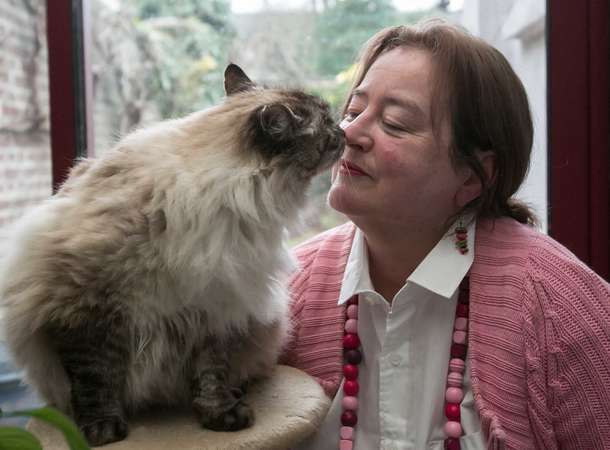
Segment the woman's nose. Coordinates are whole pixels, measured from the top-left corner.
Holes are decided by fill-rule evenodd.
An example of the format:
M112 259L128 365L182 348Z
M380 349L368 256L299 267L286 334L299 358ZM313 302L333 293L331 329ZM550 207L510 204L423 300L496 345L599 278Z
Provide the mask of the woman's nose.
M370 125L363 115L359 115L359 116L350 121L344 119L341 123L340 126L343 130L345 134L345 138L346 146L356 148L362 151L367 151L373 146L373 140L371 134Z

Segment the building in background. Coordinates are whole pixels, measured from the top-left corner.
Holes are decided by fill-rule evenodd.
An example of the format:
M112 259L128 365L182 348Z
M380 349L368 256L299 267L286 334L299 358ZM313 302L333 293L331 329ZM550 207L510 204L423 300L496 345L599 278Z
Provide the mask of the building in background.
M0 255L2 231L29 208L51 195L51 183L48 76L45 2L34 0L0 2Z

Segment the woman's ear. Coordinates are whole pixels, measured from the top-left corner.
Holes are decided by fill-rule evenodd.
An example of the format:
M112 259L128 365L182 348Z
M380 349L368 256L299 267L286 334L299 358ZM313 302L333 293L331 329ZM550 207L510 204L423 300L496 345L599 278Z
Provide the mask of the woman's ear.
M466 205L480 196L482 192L482 185L481 181L475 172L469 167L464 168L465 174L465 179L462 185L458 190L455 197L456 205L460 210ZM485 173L488 183L492 183L495 172L495 156L492 150L488 151L481 151L477 152L477 156Z

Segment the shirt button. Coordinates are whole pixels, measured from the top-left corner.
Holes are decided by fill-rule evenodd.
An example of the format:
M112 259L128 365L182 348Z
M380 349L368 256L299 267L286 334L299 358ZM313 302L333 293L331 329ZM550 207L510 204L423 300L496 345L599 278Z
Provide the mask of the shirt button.
M402 360L401 356L398 354L393 354L390 358L391 365L398 366L401 364Z

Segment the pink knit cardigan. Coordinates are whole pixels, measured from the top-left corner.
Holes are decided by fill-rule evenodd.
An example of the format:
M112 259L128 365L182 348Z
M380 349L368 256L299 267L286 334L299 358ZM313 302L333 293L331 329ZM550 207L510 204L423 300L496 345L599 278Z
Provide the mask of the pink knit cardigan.
M470 274L469 362L473 393L489 449L610 449L610 286L562 246L547 236L511 219L499 219L494 221L479 221L477 225L474 262ZM342 375L342 343L345 306L336 306L355 227L348 223L314 238L296 249L300 267L291 280L294 331L281 361L306 371L317 379L331 398L336 394Z

